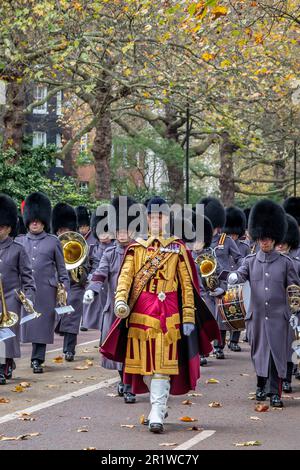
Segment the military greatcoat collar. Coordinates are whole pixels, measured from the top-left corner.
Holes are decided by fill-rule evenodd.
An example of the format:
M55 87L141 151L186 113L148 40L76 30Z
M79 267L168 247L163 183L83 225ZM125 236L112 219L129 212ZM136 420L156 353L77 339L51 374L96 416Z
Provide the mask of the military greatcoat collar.
M265 253L261 250L260 250L257 252L256 259L257 257L258 261L268 263L272 262L276 260L281 256L280 253L275 250L271 251L272 252Z
M0 242L0 249L4 249L9 247L13 242L13 239L11 237L7 237L5 240L1 241Z
M39 240L44 239L47 235L48 234L44 231L38 234L33 234L30 232L27 233L27 237L30 239L35 240Z

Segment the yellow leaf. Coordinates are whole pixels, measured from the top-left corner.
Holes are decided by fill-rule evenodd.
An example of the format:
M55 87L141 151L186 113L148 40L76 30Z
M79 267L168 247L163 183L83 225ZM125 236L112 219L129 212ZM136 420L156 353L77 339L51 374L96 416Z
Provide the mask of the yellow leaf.
M5 404L10 403L10 400L5 398L2 398L1 396L0 400L0 404Z
M55 358L51 361L58 364L64 363L63 362L63 357L61 356L59 356Z
M197 419L189 417L190 416L186 416L179 418L180 421L187 422L193 422L198 421Z
M206 61L207 62L213 59L214 59L215 55L207 52L206 52L202 54L202 59Z
M212 378L210 380L209 378L206 382L206 384L218 384L219 382L219 380Z
M228 8L225 6L217 6L212 9L212 13L214 17L214 19L216 19L222 16L226 16L228 13Z
M236 448L237 447L241 447L254 446L258 446L262 445L260 441L245 441L247 442L235 443Z
M227 67L231 65L231 62L227 59L224 60L220 63L222 64L220 64L222 68L223 68Z

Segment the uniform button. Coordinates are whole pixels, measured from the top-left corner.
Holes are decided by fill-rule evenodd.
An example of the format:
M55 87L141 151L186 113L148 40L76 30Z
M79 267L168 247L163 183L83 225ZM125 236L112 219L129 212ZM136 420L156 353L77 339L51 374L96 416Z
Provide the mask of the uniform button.
M265 302L265 305L268 306L270 304L267 302Z
M270 319L268 318L270 317L265 317L266 320Z
M36 249L38 247L34 246L33 248Z
M268 277L269 275L269 273L264 273L266 274L264 275Z
M33 268L32 271L33 272L34 272Z
M268 291L270 289L267 287L265 287L265 290Z

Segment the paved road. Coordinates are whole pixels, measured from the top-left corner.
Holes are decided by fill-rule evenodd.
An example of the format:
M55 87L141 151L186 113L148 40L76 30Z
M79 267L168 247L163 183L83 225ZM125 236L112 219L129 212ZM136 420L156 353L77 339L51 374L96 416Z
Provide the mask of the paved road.
M59 356L59 352L48 353L45 374L39 376L33 375L28 366L29 347L25 346L25 357L20 361L13 381L8 385L0 388L0 396L12 400L7 404L0 404L0 435L12 437L30 433L41 433L27 440L11 441L0 441L0 449L83 449L89 447L109 450L122 449L176 449L179 445L183 449L237 449L234 444L247 441L261 441L261 446L250 449L299 449L300 443L299 431L300 411L300 382L295 381L293 395L284 398L285 407L282 411L272 410L265 413L259 413L254 410L256 402L248 398L255 390L255 375L249 357L249 345L242 343L243 353L228 352L226 360L222 361L211 358L208 367L202 369L202 376L196 392L202 396L191 396L171 397L169 403L169 417L166 424L166 432L162 435L153 435L139 422L141 414L147 415L149 408L147 395L139 396L136 405L125 405L123 399L116 396L116 384L119 378L115 372L102 369L98 364L97 332L89 332L80 334L80 343L95 341L83 346L78 346L78 355L74 363L53 363L53 358ZM35 421L25 421L18 419L20 415L15 413L35 406L30 415ZM32 386L20 394L12 391L17 384L24 381L29 381ZM198 419L195 423L185 423L178 420L182 415ZM210 408L209 404L215 400L222 404L222 408ZM211 378L219 379L219 383L212 385L205 382ZM193 405L183 405L182 402L187 399L191 400ZM171 443L175 445L168 447L159 446L163 443ZM200 430L188 430L193 425L199 426ZM75 370L79 366L89 367L87 369ZM252 421L251 417L256 417L261 419ZM121 426L132 424L131 428ZM60 346L56 344L52 349Z

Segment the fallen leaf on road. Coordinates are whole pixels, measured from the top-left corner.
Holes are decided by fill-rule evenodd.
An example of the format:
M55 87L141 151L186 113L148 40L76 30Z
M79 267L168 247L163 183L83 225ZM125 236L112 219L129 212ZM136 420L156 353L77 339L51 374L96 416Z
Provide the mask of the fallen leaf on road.
M86 447L88 448L84 448L83 450L88 451L94 451L98 449L94 447Z
M300 397L291 397L295 400L300 400Z
M212 408L218 408L222 407L222 404L218 402L213 402L209 404L209 407Z
M116 393L110 393L106 395L109 397L116 397L120 396Z
M265 412L269 411L269 406L264 404L257 404L255 407L255 411L260 412Z
M204 396L200 393L192 392L194 393L189 393L188 396L191 397L200 397Z
M248 399L251 400L256 400L256 397L254 396L249 396Z
M250 416L250 420L257 421L261 421L261 418L254 416L252 416L251 418Z
M77 430L78 433L87 432L89 431L88 428L82 428Z
M83 384L84 382L83 381L73 380L74 381L67 382L65 383L76 384Z
M10 403L10 400L5 398L0 398L0 404L5 404Z
M249 392L249 395L256 395L256 392Z
M88 365L81 365L83 366L78 366L73 369L75 370L87 370L89 369Z
M145 422L145 418L146 420L145 415L141 415L139 421L142 426Z
M240 376L247 377L251 376L250 375L245 373L241 373L243 374L240 374Z
M197 419L189 417L190 416L186 416L179 418L180 421L187 422L194 422L198 421Z
M272 410L275 411L283 411L283 408L272 407Z
M0 437L0 441L10 441L25 440L29 438L30 437L34 437L40 435L40 433L29 433L31 434L26 434L13 437L8 437L1 435Z
M24 421L29 421L33 422L31 421L36 421L36 418L35 417L25 416L21 416L17 419Z
M259 446L262 445L260 441L248 441L244 442L238 443L233 444L237 447L255 446Z
M57 364L59 364L63 363L63 357L61 356L59 356L55 358L51 361Z
M92 360L87 359L85 362L88 366L93 366L94 364Z
M194 426L190 428L187 428L187 431L202 431L205 429L198 426Z
M209 378L206 382L206 384L218 384L219 382L219 380L212 378L210 380Z
M91 417L80 417L80 419L87 420L91 420Z
M169 447L177 445L177 443L163 443L159 444L159 446Z
M89 380L94 380L92 381L97 380L97 377L93 376L92 376L86 378Z
M188 400L184 400L182 403L182 405L186 405L190 406L194 404L192 401Z
M49 384L44 387L51 389L55 388L59 388L59 385L53 384Z
M92 349L85 348L81 350L80 349L80 353L88 353L92 352Z
M136 427L137 426L133 425L124 424L119 427L126 428L132 429Z
M19 385L24 388L30 388L31 386L32 385L28 382L21 382Z
M64 376L64 378L73 378L73 376L71 375L67 376Z
M20 393L24 392L25 388L19 385L18 385L13 389L11 390L16 393Z

